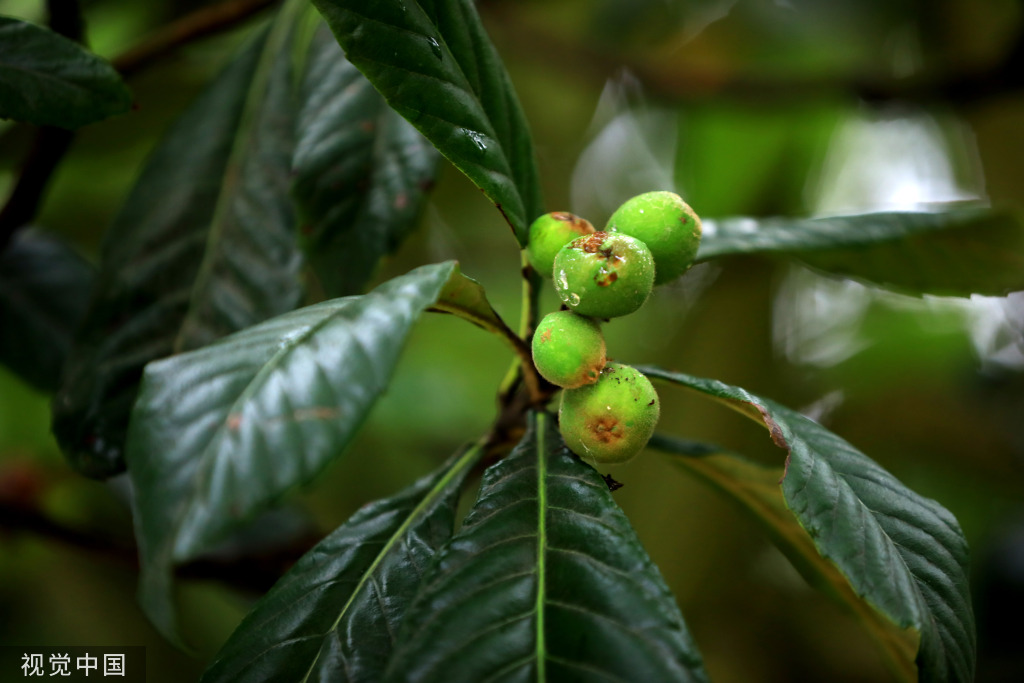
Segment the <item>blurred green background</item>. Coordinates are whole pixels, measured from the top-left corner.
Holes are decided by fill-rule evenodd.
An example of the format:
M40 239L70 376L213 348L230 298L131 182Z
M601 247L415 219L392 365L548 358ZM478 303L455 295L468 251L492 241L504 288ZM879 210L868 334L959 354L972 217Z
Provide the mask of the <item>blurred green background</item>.
M1024 4L1015 0L689 0L481 0L478 9L510 71L533 129L549 210L571 210L601 225L619 203L642 190L675 189L703 216L803 215L926 208L933 202L978 200L1002 206L1024 204ZM906 297L820 276L792 263L745 258L695 268L681 281L660 289L640 313L606 325L610 356L629 363L651 363L736 384L807 412L958 517L972 547L972 588L979 625L979 681L1024 681L1024 430L1024 295L964 300ZM613 473L626 486L615 494L676 595L715 682L889 680L878 654L852 618L811 590L747 518L718 495L650 453ZM160 640L135 604L135 573L130 556L84 547L78 535L36 529L6 513L0 525L0 644L146 645L151 681L196 679L256 596L218 581L182 581L181 598L192 654L181 653ZM388 394L347 456L298 497L311 524L324 534L367 501L393 493L487 429L508 356L500 341L452 317L428 316L415 331ZM91 259L140 166L162 132L266 12L225 33L192 42L129 78L138 106L131 114L82 129L51 186L37 223L64 236ZM62 528L124 546L132 539L123 482L99 483L75 476L64 463L49 432L49 400L0 368L0 500L39 508ZM423 263L457 257L508 321L518 320L519 253L501 217L459 173L444 165L417 232L378 272L378 282ZM88 42L100 54L112 59L167 22L210 4L195 0L83 0ZM764 462L782 463L766 432L711 402L665 388L662 427L673 434L716 442ZM29 128L0 121L0 191L7 193L31 136ZM44 2L0 0L0 13L46 22ZM557 306L550 290L542 298L547 311Z

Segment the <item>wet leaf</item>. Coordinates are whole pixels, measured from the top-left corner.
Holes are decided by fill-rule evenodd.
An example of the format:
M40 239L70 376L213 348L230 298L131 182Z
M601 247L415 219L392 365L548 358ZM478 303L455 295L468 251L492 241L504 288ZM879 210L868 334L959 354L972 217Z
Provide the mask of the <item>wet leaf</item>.
M414 127L392 110L361 73L345 57L327 27L320 21L308 53L300 97L303 104L298 115L292 195L296 202L306 254L327 297L361 293L382 256L392 253L415 226L426 191L432 186L439 156L436 150Z
M394 637L401 624L406 609L438 549L451 537L460 489L466 476L483 451L475 445L397 495L368 504L310 551L261 600L237 628L204 675L201 681L274 681L289 680L378 681L389 658Z
M912 638L921 639L914 662L903 661L898 664L905 677L913 678L910 667L915 663L921 681L972 681L976 657L976 636L968 583L968 546L954 516L940 504L915 493L843 439L795 411L722 382L642 366L645 374L700 392L765 425L775 445L787 451L780 487L785 505L812 540L818 553L844 574L855 594ZM900 645L888 650L890 656L899 656Z
M171 594L171 567L195 557L275 503L296 487L309 482L343 452L388 384L406 338L419 315L436 300L456 267L451 262L421 268L384 284L366 295L331 300L284 314L198 350L149 364L129 428L127 461L135 496L136 533L142 556L141 599L146 612L162 632L174 637L176 626Z
M39 125L49 125L73 129L128 111L132 105L132 95L118 73L110 64L81 45L44 27L9 17L0 16L0 118L17 120Z
M478 499L456 535L441 552L426 577L397 638L385 681L575 680L706 681L702 663L669 590L600 475L569 452L559 438L552 415L533 414L526 437L509 456L487 470Z
M369 3L352 0L314 0L352 63L361 70L394 109L416 127L448 159L482 189L485 195L502 211L521 246L525 246L530 222L543 212L536 163L528 126L505 68L483 28L473 3L468 0L385 0Z
M771 218L767 219L735 218L704 221L705 231L697 260L705 260L739 254L769 254L795 257L828 274L852 278L909 293L966 296L971 294L1002 295L1024 288L1024 219L1020 212L1007 210L957 209L939 213L880 213L810 219Z
M105 239L96 290L54 408L54 430L67 457L77 469L91 476L110 476L124 470L123 446L129 416L143 368L148 362L206 344L218 338L294 308L301 295L299 251L294 238L295 219L287 194L290 175L292 133L289 60L273 58L291 38L293 26L283 21L270 35L262 34L248 46L175 123L152 154Z
M0 361L37 389L47 392L55 391L77 327L84 315L95 276L95 269L63 241L52 235L36 231L20 231L0 257Z

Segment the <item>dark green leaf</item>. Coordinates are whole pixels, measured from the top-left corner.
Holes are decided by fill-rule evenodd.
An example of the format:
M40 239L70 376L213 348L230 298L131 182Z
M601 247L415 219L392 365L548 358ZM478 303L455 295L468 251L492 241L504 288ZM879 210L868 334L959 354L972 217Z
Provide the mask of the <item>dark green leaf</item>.
M563 445L550 415L533 415L527 436L510 456L487 470L478 499L460 531L440 553L405 619L385 681L575 680L668 681L707 680L702 663L673 598L599 474L572 455Z
M858 279L910 293L967 296L971 294L1002 295L1024 288L1024 220L1019 212L976 209L958 209L940 213L881 213L814 219L767 219L735 218L707 221L698 259L705 260L736 254L766 253L798 257L812 266L831 274Z
M650 447L675 454L673 461L682 469L704 481L731 499L761 524L777 547L788 557L795 567L810 583L853 613L879 645L898 679L909 682L918 680L915 658L920 646L919 632L902 629L853 591L849 581L833 562L823 557L795 515L786 505L780 485L784 472L782 468L765 467L719 448L655 434L650 443Z
M478 282L462 274L460 269L449 281L432 310L452 314L471 322L484 329L503 337L515 336L488 301L485 290Z
M543 211L535 159L528 127L512 85L502 63L488 37L471 0L385 0L369 3L356 0L314 0L352 63L362 71L395 110L415 126L500 209L523 247L526 242L529 223Z
M85 312L95 274L93 267L65 243L53 236L33 231L21 231L0 256L0 361L25 380L42 391L51 392L55 390L77 326Z
M196 347L296 307L302 292L298 276L301 261L294 237L295 219L287 196L292 144L290 61L276 58L293 33L289 22L279 22L274 31L253 41L178 120L153 153L107 236L96 290L79 342L69 361L66 379L54 408L54 430L68 458L80 470L92 476L108 476L123 470L123 445L128 419L144 365L153 360Z
M311 46L301 96L303 104L298 121L298 138L293 162L295 178L292 193L298 206L308 257L327 296L334 297L361 292L381 257L393 251L414 225L426 190L432 184L438 161L437 152L411 125L390 109L361 73L348 61L322 21Z
M844 440L804 416L774 402L717 381L647 367L640 369L651 377L667 380L710 396L768 427L774 443L788 452L780 486L786 505L811 538L818 552L844 574L855 593L902 629L918 632L921 646L915 657L921 681L970 681L973 677L976 654L976 639L967 578L968 546L954 516L936 502L916 494Z
M73 129L128 111L132 104L132 95L114 68L108 63L79 44L43 27L13 18L0 16L0 118L13 119L39 125L50 125Z
M289 571L243 620L203 677L204 682L332 680L378 682L390 655L393 640L422 577L438 549L451 537L460 486L483 450L476 445L399 494L367 505L310 551Z
M135 493L136 532L142 556L141 592L144 609L166 635L175 632L170 586L172 564L192 558L278 500L296 486L310 481L344 450L387 385L406 338L420 313L435 302L456 266L453 262L421 268L388 282L366 295L333 300L287 313L198 350L149 364L133 414L127 444L128 467Z

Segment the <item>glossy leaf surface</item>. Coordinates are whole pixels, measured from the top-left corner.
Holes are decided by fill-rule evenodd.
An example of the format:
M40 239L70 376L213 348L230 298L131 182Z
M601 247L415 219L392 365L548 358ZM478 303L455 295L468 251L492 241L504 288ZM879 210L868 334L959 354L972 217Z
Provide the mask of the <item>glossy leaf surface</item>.
M132 95L115 69L107 62L79 44L42 26L9 17L0 16L0 118L11 119L39 125L49 125L72 129L129 111L132 104Z
M568 680L706 681L701 661L672 596L599 474L565 449L551 415L534 414L527 435L512 454L487 470L477 501L460 530L438 556L400 631L385 681L555 681Z
M289 571L244 619L203 676L204 683L244 681L318 680L378 682L389 657L394 637L401 624L406 609L437 550L451 537L461 484L483 451L476 445L395 496L366 505L308 553Z
M361 70L394 109L416 127L447 159L468 176L503 213L521 246L525 246L529 223L543 211L534 154L528 127L512 85L500 59L483 28L473 3L469 0L385 0L369 3L353 0L314 0L352 63Z
M420 268L384 284L366 295L332 300L284 314L198 350L148 365L128 437L128 466L135 493L136 533L142 553L141 599L148 614L164 633L176 631L169 589L173 564L192 558L278 500L288 491L313 479L329 462L340 456L387 385L411 327L425 309L434 303L454 270L454 262Z
M458 277L453 277L446 286L432 310L451 314L464 319L482 328L505 338L514 334L488 301L484 288L475 280L460 273Z
M708 484L732 500L759 523L773 542L808 582L855 615L883 651L894 674L902 681L917 681L915 658L919 647L919 635L911 630L903 630L854 592L847 578L832 562L821 555L810 536L787 506L780 485L784 473L782 468L766 467L720 448L656 434L649 443L650 447L675 455L673 462L681 469Z
M798 257L817 269L836 275L862 280L909 293L966 296L972 294L1001 295L1024 288L1024 219L1019 212L1004 210L959 209L940 213L881 213L811 219L765 219L735 218L706 221L698 260L708 260L728 255L764 253Z
M61 372L77 327L85 312L95 275L94 268L68 245L54 236L34 231L21 231L0 255L0 361L39 390L53 392L59 384Z
M292 35L287 25L250 43L171 128L148 161L106 238L96 291L54 411L54 429L67 456L78 469L92 476L108 476L124 469L123 446L129 415L145 363L198 346L296 307L301 293L298 271L301 261L294 237L294 216L287 197L291 145L289 60L273 58Z
M840 437L791 409L724 383L643 366L644 373L704 393L767 427L775 444L788 452L780 485L785 504L810 537L820 555L835 564L846 577L854 592L895 624L921 639L915 661L921 681L968 681L973 679L976 654L976 636L967 578L968 547L955 517L935 501L918 495Z
M327 297L361 293L381 257L394 251L415 224L425 194L432 184L439 156L433 146L406 121L391 109L360 72L347 59L322 20L309 48L300 97L302 104L298 115L292 191L299 213L300 227L308 259Z

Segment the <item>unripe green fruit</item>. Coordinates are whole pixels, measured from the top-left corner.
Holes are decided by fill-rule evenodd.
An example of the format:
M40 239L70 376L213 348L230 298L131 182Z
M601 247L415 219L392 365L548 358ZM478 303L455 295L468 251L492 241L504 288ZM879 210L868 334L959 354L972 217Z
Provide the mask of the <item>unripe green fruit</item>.
M577 238L594 233L595 229L589 221L567 212L551 212L538 217L530 226L527 251L530 264L544 277L551 279L555 255L562 247Z
M558 311L546 315L541 321L533 337L532 348L534 363L541 375L550 382L564 388L573 388L596 382L606 362L606 346L600 327L596 321L567 311Z
M651 251L657 266L655 284L663 284L680 276L693 264L699 247L702 231L700 219L689 205L676 193L664 191L643 193L630 199L613 212L605 231L622 233L643 241Z
M648 379L635 368L610 361L605 367L596 383L563 392L559 413L559 427L563 438L570 449L590 464L619 464L630 460L642 450L652 435L660 414L660 404L655 390Z
M578 238L561 249L554 259L554 284L557 295L567 307L579 314L601 318L610 318L626 315L635 311L646 301L652 289L655 277L655 265L651 253L641 241L620 233L596 232L590 236Z

